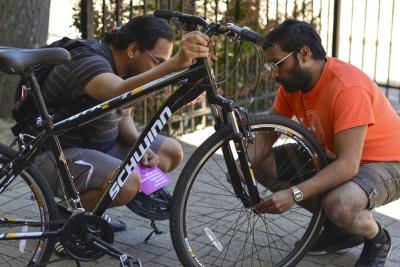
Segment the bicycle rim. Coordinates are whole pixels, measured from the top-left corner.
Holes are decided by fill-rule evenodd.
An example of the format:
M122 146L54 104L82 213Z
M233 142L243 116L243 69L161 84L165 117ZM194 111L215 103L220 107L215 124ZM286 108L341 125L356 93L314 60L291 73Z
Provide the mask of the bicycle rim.
M47 189L43 189L43 182L29 168L21 172L4 191L0 193L0 234L10 233L41 232L50 229L50 221L55 219L55 206L49 205L49 200L52 195ZM51 250L54 243L54 239L43 238L45 239L9 240L0 240L0 266L21 266L34 265L46 263L51 254ZM9 161L4 155L4 149L2 155L0 155L0 169ZM1 177L0 181L5 178ZM50 209L53 213L49 212Z
M232 188L225 175L227 171L226 164L222 155L221 146L229 137L232 131L225 129L216 133L200 146L189 160L178 181L175 190L172 203L171 232L173 243L179 258L185 266L293 266L300 260L320 229L324 219L323 211L318 200L314 203L316 210L312 213L297 205L286 212L278 215L270 214L257 214L251 209L244 207L242 203L235 195ZM277 117L267 117L259 116L252 120L251 126L256 136L267 131L277 133L281 136L274 144L274 148L287 144L296 146L296 153L303 154L304 165L296 165L295 176L307 179L311 177L321 169L324 163L321 150L308 133L291 121ZM273 193L258 182L257 184L260 194L264 198ZM285 158L281 160L280 173L285 173L284 166L289 159ZM260 145L256 144L257 149L263 149Z

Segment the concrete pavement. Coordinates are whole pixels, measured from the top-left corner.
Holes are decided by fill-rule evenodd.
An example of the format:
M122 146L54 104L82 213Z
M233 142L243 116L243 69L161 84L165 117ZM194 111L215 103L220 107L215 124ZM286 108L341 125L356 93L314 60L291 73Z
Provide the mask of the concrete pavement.
M125 207L119 207L108 210L108 213L124 221L127 225L127 231L115 234L115 243L117 247L125 251L135 257L139 257L145 266L181 266L175 254L169 234L169 225L168 221L157 222L157 226L165 233L163 234L154 236L146 243L143 242L145 238L151 231L150 222L134 214ZM386 266L400 266L400 200L375 210L374 215L377 219L391 234L393 246L391 254ZM298 266L330 266L334 267L341 266L352 266L357 259L363 246L360 246L340 253L335 253L322 256L307 256L300 262ZM204 140L213 130L207 129L180 137L180 141L184 148L186 161L197 147L198 143ZM106 256L95 262L81 263L81 266L119 266L119 263L107 256ZM57 266L61 267L76 266L73 261L61 259L53 255L49 266ZM7 129L7 123L2 122L0 132L0 142L8 143L12 139L5 129ZM185 163L169 174L175 182ZM174 183L168 187L172 191L174 187Z

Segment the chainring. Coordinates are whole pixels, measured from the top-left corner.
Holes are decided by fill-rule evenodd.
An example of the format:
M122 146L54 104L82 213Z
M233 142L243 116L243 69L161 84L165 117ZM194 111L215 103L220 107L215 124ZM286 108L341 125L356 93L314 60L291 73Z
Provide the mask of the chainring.
M113 243L114 239L114 232L110 224L100 217L84 213L73 215L63 228L63 234L60 241L64 246L65 251L74 259L80 261L92 261L100 258L106 254L93 244L88 235L90 234L102 239L108 243Z

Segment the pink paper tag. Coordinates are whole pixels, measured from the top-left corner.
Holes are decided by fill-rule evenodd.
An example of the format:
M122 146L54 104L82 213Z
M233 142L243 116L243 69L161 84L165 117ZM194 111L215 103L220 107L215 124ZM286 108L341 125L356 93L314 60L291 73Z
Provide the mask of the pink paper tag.
M137 170L141 177L141 181L140 190L146 195L148 195L152 193L166 185L172 182L171 178L169 177L162 171L157 167L156 166L152 167L145 167L139 164L135 165L135 170Z

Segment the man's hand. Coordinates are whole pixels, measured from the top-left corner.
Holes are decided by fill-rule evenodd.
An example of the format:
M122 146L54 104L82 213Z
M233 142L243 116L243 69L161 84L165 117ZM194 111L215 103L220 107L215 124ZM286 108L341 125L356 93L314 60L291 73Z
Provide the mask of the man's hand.
M286 189L286 190L279 191L266 198L262 200L257 204L255 206L256 210L260 213L265 213L280 214L285 212L291 208L295 203L293 193L290 189Z
M176 55L171 59L174 63L176 69L181 69L190 66L193 62L194 59L199 58L204 58L209 56L210 48L213 42L209 43L209 37L205 34L198 31L194 31L188 33L184 35L180 42L180 47Z
M150 167L157 166L159 162L159 156L150 149L148 149L145 154L141 160L142 165L146 167Z

